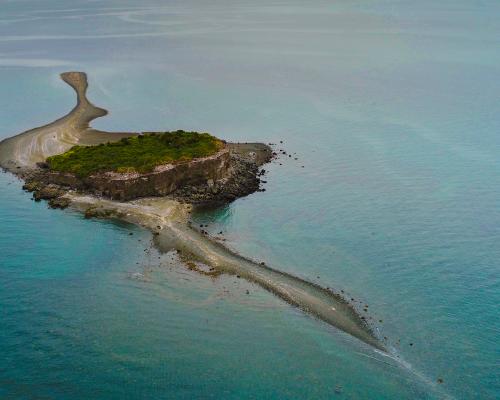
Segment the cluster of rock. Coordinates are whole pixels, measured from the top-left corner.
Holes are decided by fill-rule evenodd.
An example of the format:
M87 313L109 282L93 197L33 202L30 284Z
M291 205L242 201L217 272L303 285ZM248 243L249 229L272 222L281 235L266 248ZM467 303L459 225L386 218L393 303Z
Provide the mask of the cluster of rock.
M35 201L48 200L48 203L51 208L59 208L63 209L69 206L70 202L68 198L64 197L67 191L57 185L48 183L44 173L40 173L36 171L25 177L25 184L23 185L23 189L30 192L33 192L33 198Z
M245 196L257 191L265 191L259 187L261 183L259 168L256 163L244 159L237 155L232 154L231 157L231 170L227 177L215 181L210 179L203 183L198 185L186 185L171 193L172 197L179 201L199 205L216 205L229 203L240 197Z

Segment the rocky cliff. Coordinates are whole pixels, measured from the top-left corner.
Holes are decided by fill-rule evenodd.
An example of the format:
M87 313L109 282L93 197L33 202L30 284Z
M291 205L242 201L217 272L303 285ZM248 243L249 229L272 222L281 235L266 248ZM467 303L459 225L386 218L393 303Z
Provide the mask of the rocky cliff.
M151 173L124 173L108 172L89 176L84 178L80 178L72 174L55 172L48 172L47 177L48 183L64 186L87 191L116 200L125 201L140 197L157 196L165 196L186 185L197 185L215 182L227 177L230 172L231 161L229 149L225 147L214 155L180 163L161 165L157 167Z

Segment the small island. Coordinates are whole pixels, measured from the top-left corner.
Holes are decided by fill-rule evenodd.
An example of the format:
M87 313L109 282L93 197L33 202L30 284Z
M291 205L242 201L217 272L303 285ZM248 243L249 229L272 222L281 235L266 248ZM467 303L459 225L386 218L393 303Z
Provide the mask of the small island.
M265 172L259 168L271 160L275 154L268 145L261 143L229 143L207 133L187 132L180 130L172 132L105 132L90 128L90 121L108 114L106 110L95 106L86 98L87 76L82 72L61 73L61 78L73 88L77 95L77 104L67 115L51 123L25 132L0 142L0 167L24 180L24 189L31 192L35 201L46 199L52 208L71 208L83 213L86 218L115 218L142 226L153 233L154 242L161 252L177 251L189 269L197 271L209 266L210 276L226 273L248 280L273 293L287 302L375 348L385 352L387 346L374 332L368 321L343 294L270 267L265 262L248 259L227 248L204 230L196 229L191 222L190 216L194 206L201 205L225 204L257 191L262 191L260 177Z
M269 161L272 153L269 147L263 144L230 144L207 133L189 132L179 130L172 132L147 132L123 138L117 141L90 146L74 146L64 153L48 157L45 162L37 162L37 168L31 171L25 178L25 189L33 192L36 200L47 199L52 208L65 208L68 204L63 197L68 189L121 201L126 201L148 196L169 196L177 200L197 205L220 205L259 190L260 181L257 168L264 162Z

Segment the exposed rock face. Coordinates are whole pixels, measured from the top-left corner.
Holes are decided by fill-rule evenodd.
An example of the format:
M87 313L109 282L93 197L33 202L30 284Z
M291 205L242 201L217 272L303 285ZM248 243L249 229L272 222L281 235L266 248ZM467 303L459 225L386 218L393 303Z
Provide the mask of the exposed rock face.
M260 143L228 143L227 145L230 150L230 168L226 177L219 180L209 180L199 185L186 185L171 193L172 197L179 201L197 205L215 206L228 203L257 191L263 191L266 189L260 189L261 182L260 178L265 172L262 168L259 172L259 168L264 164L269 162L273 157L272 149L267 145Z
M231 172L229 176L223 179L217 181L209 180L203 184L194 186L188 185L184 186L172 193L172 197L179 201L199 205L215 205L229 203L240 197L243 197L259 190L260 184L260 180L258 176L258 166L254 163L240 158L233 154L231 158Z
M80 179L74 175L54 172L49 172L47 176L48 182L59 185L92 192L115 200L126 201L140 197L159 196L165 196L186 185L196 185L203 184L209 180L216 181L227 178L231 166L229 148L225 148L214 155L177 164L171 164L159 166L152 172L143 174L135 173L128 173L124 174L111 172L103 173Z

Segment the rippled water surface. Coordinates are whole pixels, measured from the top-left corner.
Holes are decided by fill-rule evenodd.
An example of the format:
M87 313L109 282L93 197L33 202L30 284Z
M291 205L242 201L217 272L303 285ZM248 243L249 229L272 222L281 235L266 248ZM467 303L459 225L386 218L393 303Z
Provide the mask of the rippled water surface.
M266 167L266 191L241 199L227 207L195 215L215 234L222 230L229 246L242 254L320 284L342 290L369 307L368 315L400 361L380 355L353 339L287 305L261 289L233 277L207 278L186 270L172 254L157 255L148 232L118 222L86 220L75 212L49 210L21 190L21 183L8 174L0 174L0 399L128 398L331 399L497 398L500 394L498 305L500 301L500 116L499 2L437 1L220 1L72 2L48 0L0 3L0 139L60 117L74 105L74 94L57 76L65 70L83 70L89 74L91 100L112 113L93 125L107 130L164 130L181 128L208 131L228 140L273 142L291 154Z

